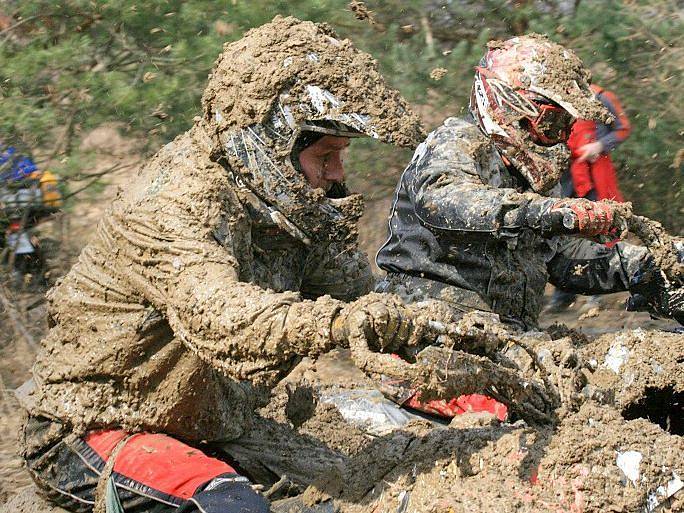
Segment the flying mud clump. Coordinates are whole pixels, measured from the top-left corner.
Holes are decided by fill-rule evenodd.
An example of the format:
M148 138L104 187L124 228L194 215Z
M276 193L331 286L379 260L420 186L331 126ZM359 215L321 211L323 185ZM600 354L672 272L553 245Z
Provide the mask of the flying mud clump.
M349 10L353 13L356 18L361 21L368 21L372 25L376 23L374 18L373 11L370 11L363 1L356 0L352 0L348 5Z

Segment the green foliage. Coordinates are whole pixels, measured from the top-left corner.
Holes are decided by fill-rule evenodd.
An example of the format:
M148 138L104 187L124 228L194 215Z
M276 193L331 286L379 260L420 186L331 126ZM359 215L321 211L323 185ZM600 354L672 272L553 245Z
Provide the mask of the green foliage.
M238 39L245 31L280 14L329 23L340 33L377 58L383 75L415 105L431 129L447 116L462 114L469 94L472 72L489 38L503 38L528 30L543 32L572 48L595 70L596 81L620 96L635 128L631 138L615 152L625 192L642 213L664 221L671 229L682 230L682 127L682 27L676 0L622 0L576 1L577 11L567 10L569 2L485 0L367 0L376 23L356 19L344 0L60 0L23 0L16 2L0 2L0 14L11 16L10 27L0 32L0 133L65 163L55 170L67 175L81 173L88 160L79 150L80 136L104 122L123 122L130 135L145 140L148 153L189 127L200 109L199 100L208 74L224 42ZM354 182L369 185L374 195L389 195L410 154L358 140L351 159L352 167L359 166ZM438 81L430 75L435 68L446 68L447 74Z
M155 1L142 3L124 0L92 2L72 0L59 3L39 1L21 1L14 15L15 19L27 20L19 33L6 40L0 49L3 100L0 112L0 129L6 134L9 130L31 145L46 145L59 140L59 126L67 129L65 146L54 150L70 153L74 135L110 120L123 121L134 131L153 135L158 132L170 137L187 127L197 109L197 100L207 73L220 48L222 38L213 30L210 21L223 15L216 2Z

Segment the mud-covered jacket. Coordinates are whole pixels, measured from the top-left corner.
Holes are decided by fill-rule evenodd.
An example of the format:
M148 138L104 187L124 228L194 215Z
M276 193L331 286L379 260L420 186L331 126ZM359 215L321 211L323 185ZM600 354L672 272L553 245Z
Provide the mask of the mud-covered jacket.
M487 309L530 326L536 325L545 285L549 281L563 290L589 294L623 291L647 254L645 249L620 242L612 248L577 237L542 238L540 228L550 199L529 191L523 178L507 167L491 142L471 120L449 118L420 145L397 186L389 220L389 238L377 254L377 265L389 273L377 290L396 292L407 297L407 286L415 285L409 299L438 295L466 308Z
M229 172L209 159L209 142L197 127L165 146L141 171L139 176L108 210L70 273L48 294L50 329L34 367L35 390L25 401L31 413L45 415L69 424L77 432L108 426L163 432L189 440L222 440L235 438L243 432L253 408L252 384L271 384L302 355L319 353L331 346L330 322L343 303L369 291L372 279L367 260L356 248L308 247L278 227L261 207L257 199L231 181Z

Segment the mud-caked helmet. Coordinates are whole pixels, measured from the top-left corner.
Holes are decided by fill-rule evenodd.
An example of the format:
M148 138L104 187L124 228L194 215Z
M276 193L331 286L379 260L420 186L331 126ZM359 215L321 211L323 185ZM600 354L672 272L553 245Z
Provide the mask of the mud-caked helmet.
M523 176L535 192L545 192L557 184L568 165L569 153L566 143L572 124L577 119L587 119L602 122L610 121L610 114L595 97L589 87L590 74L575 53L541 35L518 36L502 42L489 42L487 51L477 67L470 102L470 111L483 132L490 136L499 151Z
M363 207L360 195L332 195L310 186L296 161L302 134L309 132L349 137L369 136L394 145L414 147L425 137L420 122L397 91L388 86L378 71L376 62L367 54L356 49L350 41L339 39L328 25L301 21L291 17L276 17L272 22L250 31L240 40L226 45L217 61L202 99L204 114L199 123L213 145L212 157L230 170L239 186L247 188L265 204L274 218L286 223L290 231L306 242L343 239L354 232Z

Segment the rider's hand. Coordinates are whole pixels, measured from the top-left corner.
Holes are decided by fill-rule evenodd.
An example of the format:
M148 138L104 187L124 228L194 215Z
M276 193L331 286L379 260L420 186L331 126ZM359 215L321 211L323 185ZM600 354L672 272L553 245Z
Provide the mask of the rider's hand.
M556 233L579 234L586 236L593 236L601 234L608 234L614 227L614 222L617 218L614 204L602 201L596 202L581 198L576 199L565 199L559 200L552 204L546 215L548 220L547 225L551 226Z
M629 288L632 295L627 301L627 311L647 311L656 316L663 316L672 318L684 325L684 286L670 282L651 257L645 263L639 271L632 277ZM677 259L680 263L684 263L684 246L674 248L678 252Z
M586 161L593 162L602 154L603 150L603 145L600 141L596 141L591 143L586 144L579 148L579 157L577 158L577 162L582 162Z
M371 350L382 352L392 352L406 345L412 339L416 326L414 320L415 315L410 307L406 305L395 295L371 293L351 303L341 311L339 315L333 320L332 333L334 341L338 344L343 344L348 341L348 337L356 331L361 330Z
M653 316L658 317L662 316L672 318L684 326L684 288L667 288L663 287L655 293L648 296L639 293L635 293L627 299L626 311L645 311L650 312Z

